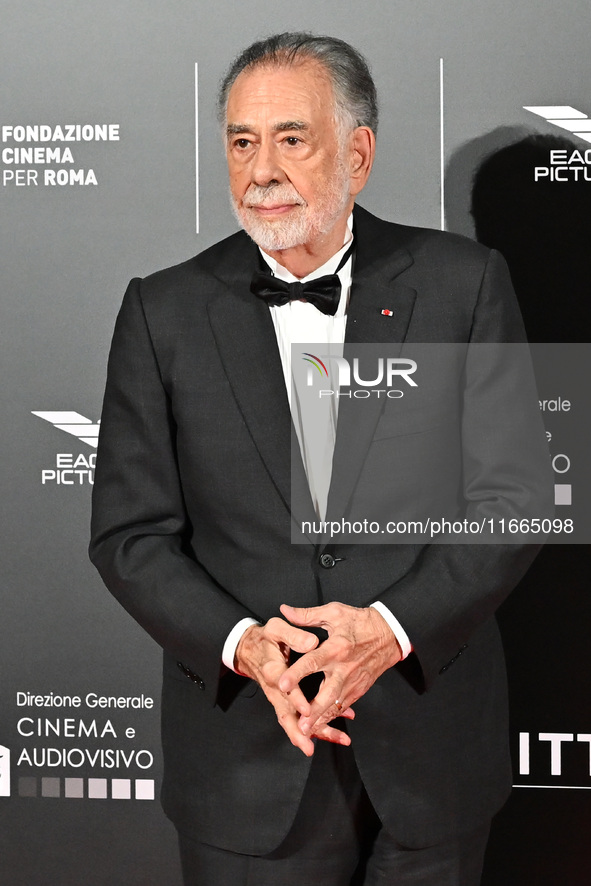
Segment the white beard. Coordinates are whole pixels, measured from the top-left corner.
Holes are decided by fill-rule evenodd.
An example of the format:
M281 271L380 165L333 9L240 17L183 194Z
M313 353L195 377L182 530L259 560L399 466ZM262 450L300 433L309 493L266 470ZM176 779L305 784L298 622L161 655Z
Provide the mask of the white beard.
M328 233L336 222L342 215L350 199L350 179L347 169L340 161L331 178L326 182L322 192L317 195L316 207L312 209L291 184L272 184L265 186L251 184L240 201L231 194L232 209L238 222L260 248L268 252L283 250L312 242L319 236ZM253 207L270 202L276 203L291 203L297 205L286 218L268 219L261 218Z

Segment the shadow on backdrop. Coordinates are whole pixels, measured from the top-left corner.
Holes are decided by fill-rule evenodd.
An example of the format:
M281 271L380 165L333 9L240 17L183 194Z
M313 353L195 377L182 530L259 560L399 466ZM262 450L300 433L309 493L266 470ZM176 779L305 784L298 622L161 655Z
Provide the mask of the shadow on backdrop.
M530 342L588 342L591 323L591 251L588 240L591 217L591 182L570 174L567 181L550 181L550 175L534 180L534 167L549 167L550 150L572 152L587 146L559 136L524 136L520 129L500 128L463 146L453 155L447 171L448 229L475 237L484 244L501 251L508 263ZM520 731L529 732L533 743L541 732L588 734L591 730L591 669L588 664L591 611L588 546L580 545L555 545L544 548L522 582L497 613L507 656L515 777L518 784L517 737ZM586 790L517 789L494 823L481 886L587 886L591 881L591 794ZM563 779L554 778L554 783L589 785L589 759L574 772L563 769ZM549 743L536 743L548 771L544 784L551 784Z
M550 151L561 152L568 158L584 148L565 138L552 136L530 136L493 153L479 167L473 181L471 209L477 240L501 251L508 262L530 342L585 342L589 340L591 313L591 255L589 226L591 222L591 183L581 176L591 171L575 160L562 174L566 181L551 180L550 173L534 180L534 168L556 170L549 165Z

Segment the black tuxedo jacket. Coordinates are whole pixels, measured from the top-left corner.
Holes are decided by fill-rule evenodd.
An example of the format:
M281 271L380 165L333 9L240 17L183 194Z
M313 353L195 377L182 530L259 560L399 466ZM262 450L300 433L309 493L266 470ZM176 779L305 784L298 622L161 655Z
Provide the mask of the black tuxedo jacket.
M231 628L246 615L264 621L277 614L280 602L307 607L334 600L360 606L382 599L404 626L415 648L409 659L384 674L356 706L357 718L349 726L358 766L377 812L402 842L411 846L475 827L503 804L510 782L503 655L493 613L527 568L537 548L513 545L333 545L336 566L323 568L321 545L291 543L290 482L291 418L269 309L248 290L258 259L256 245L241 231L179 266L131 282L117 321L110 357L94 488L91 556L111 592L165 650L162 721L165 768L162 799L165 810L180 830L211 844L253 854L269 852L280 843L293 821L310 762L288 742L260 688L221 666L221 649ZM347 323L347 342L473 342L522 340L522 325L505 266L498 254L457 236L385 223L357 207L355 269ZM383 430L379 407L353 445L335 449L335 476L341 479L329 495L335 513L347 505L346 477L355 476L372 446L396 446L396 431ZM396 471L386 494L396 497ZM380 312L385 306L394 312L387 320ZM461 489L461 465L455 480Z

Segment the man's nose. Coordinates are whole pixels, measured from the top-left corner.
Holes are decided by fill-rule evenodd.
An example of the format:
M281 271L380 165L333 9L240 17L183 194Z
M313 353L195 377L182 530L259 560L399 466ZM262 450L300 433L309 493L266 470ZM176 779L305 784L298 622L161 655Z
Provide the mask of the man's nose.
M278 148L272 140L262 142L258 147L252 163L251 172L251 179L254 184L265 187L274 182L280 183L286 180L285 173L280 162L280 158Z

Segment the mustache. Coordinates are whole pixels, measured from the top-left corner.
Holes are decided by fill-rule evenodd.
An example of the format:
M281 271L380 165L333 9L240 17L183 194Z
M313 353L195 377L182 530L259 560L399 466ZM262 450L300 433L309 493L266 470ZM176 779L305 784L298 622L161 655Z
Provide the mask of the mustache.
M287 184L271 184L266 186L262 186L251 184L245 193L242 199L243 205L249 207L264 206L266 201L271 205L282 203L290 203L298 205L306 205L306 201L292 185Z

